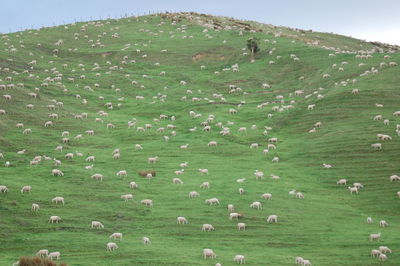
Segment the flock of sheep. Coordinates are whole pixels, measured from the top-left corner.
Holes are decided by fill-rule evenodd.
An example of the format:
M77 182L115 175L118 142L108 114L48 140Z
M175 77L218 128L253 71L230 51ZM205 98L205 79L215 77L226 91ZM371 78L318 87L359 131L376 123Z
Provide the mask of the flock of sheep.
M116 71L136 62L127 55L120 57L120 64L114 65L108 61L103 65L96 63L92 66L80 64L76 66L72 63L63 63L61 68L55 67L45 70L49 77L39 81L32 72L41 61L39 57L26 62L27 68L21 73L5 68L0 68L0 73L7 75L0 78L0 91L9 91L1 96L4 102L12 103L14 90L32 88L22 83L12 83L20 78L20 74L37 85L27 94L34 103L27 104L26 108L31 112L44 103L40 99L41 92L45 89L53 87L64 92L69 91L65 83L72 84L79 89L91 72L84 73L87 67L97 73L90 78L97 79L97 84L83 86L83 90L91 92L101 87L102 70L109 69L105 73ZM190 134L200 129L207 139L208 133L217 129L222 137L234 134L231 128L237 124L231 121L217 121L217 116L211 114L204 118L202 113L191 110L188 115L195 127L178 129L175 123L183 118L161 114L153 119L154 123L158 124L165 120L170 119L170 124L156 128L156 132L162 136L161 140L167 142L174 138L177 134ZM319 107L318 100L324 98L325 88L320 88L305 95L305 90L296 90L285 96L279 94L275 99L256 105L257 110L272 106L264 118L269 119L278 113L287 111L293 108L303 108L311 112ZM98 111L96 117L89 113L72 114L71 118L79 120L93 119L97 123L105 123L105 130L112 130L117 127L108 112L116 108L121 108L128 99L120 97L117 104L105 102L105 97L99 95L98 100L104 108ZM28 164L34 168L46 161L54 161L54 167L48 174L57 177L65 177L61 167L86 155L78 152L66 152L62 157L52 157L37 154ZM112 27L113 35L105 32L96 40L90 39L86 32L89 27L101 27L111 22L90 22L80 26L80 32L72 33L75 40L86 39L91 48L103 47L102 38L121 38L117 27ZM93 136L99 133L92 128L71 138L70 130L66 128L60 132L60 142L54 144L54 151L61 153L72 143L84 138ZM244 217L232 203L222 202L216 197L204 199L204 204L227 207L230 221L237 221L235 228L239 231L248 229L246 223L238 221ZM43 124L43 128L50 130L62 119L60 113L65 108L63 102L54 99L45 106L50 113ZM227 102L226 95L216 93L212 95L213 99L196 97L192 97L193 91L187 88L191 83L182 80L177 83L187 92L181 97L181 101L194 103L200 101L213 102ZM267 156L279 147L280 139L275 136L266 138L267 142L264 148L262 143L249 143L249 149L257 151L262 147L262 155ZM273 196L269 190L262 194L252 196L259 199L249 203L248 207L261 211L266 201L272 200ZM135 129L138 134L154 129L155 125L148 123L141 125L138 119L127 121L127 130ZM183 176L190 162L177 162L179 169L173 171L172 184L184 185L184 181L177 176ZM387 260L387 253L393 253L387 246L381 246L371 251L371 256L383 261ZM199 184L199 189L210 190L213 183L206 179L210 174L208 168L199 168L198 172L205 180ZM36 255L59 260L61 255L60 251L50 252L46 249L37 251ZM96 165L96 154L87 154L84 160L88 165L84 168L90 172ZM19 121L15 126L27 137L37 132ZM354 55L359 60L367 60L375 55L375 51L360 51ZM245 90L233 84L227 86L228 94L248 94ZM246 103L242 101L234 108L227 108L226 112L234 118ZM397 62L392 62L389 55L384 55L380 68L397 66ZM87 175L95 181L106 182L109 177L99 172ZM203 259L215 259L217 254L213 249L203 248ZM149 104L157 104L167 101L167 94L158 93ZM363 187L361 183L356 182L347 188L351 194L358 194ZM287 193L298 200L305 200L304 192L293 189ZM140 204L151 208L157 208L157 202L147 198L140 200ZM0 159L4 160L4 167L18 167L16 163L8 160L6 154L0 153ZM50 200L55 204L60 204L68 209L68 202L60 195ZM63 49L64 40L56 40L52 54L56 55ZM278 214L271 213L264 219L267 224L278 223ZM240 72L239 63L229 67L213 73L217 75L224 71ZM302 266L311 265L311 260L295 256L295 263ZM115 148L109 157L114 160L118 160L123 156L120 148ZM131 177L131 173L124 169L117 169L115 175L121 178ZM379 121L383 120L383 126L387 127L391 125L389 118L385 118L381 115L376 115L372 120ZM110 252L116 251L119 247L116 242L106 242L105 249ZM246 255L236 254L232 260L239 264L246 264ZM148 165L155 166L163 158L154 156L146 158ZM87 227L100 230L105 228L102 222L94 220ZM212 224L199 224L199 230L207 232L216 230ZM56 225L64 220L60 216L51 215L47 222ZM332 65L332 69L338 69L338 72L344 72L348 61ZM272 135L273 127L265 126L259 135L266 137ZM208 149L218 149L220 144L215 140L209 139L206 145ZM324 122L316 121L308 132L315 133L323 126ZM30 194L34 197L34 189L29 185L23 185L20 192ZM185 216L177 216L176 223L182 226L191 222ZM8 107L0 110L0 118L8 116L12 111L10 105L4 105ZM254 170L254 179L259 180L267 178L262 170ZM334 86L345 86L358 82L354 79L336 82ZM380 69L374 67L360 74L361 76L378 74ZM383 133L376 136L379 141L392 141L392 136ZM88 100L77 93L74 98L82 105L90 104ZM188 192L188 196L192 201L200 197L200 192L192 190ZM130 193L119 196L122 200L127 202L134 200L134 195ZM116 231L107 238L121 241L123 234ZM305 106L296 103L301 99L312 99L316 102ZM146 88L139 80L131 80L132 88ZM23 48L23 40L19 48L10 46L8 50L10 54L15 54ZM0 193L14 193L4 184L0 184ZM147 145L136 143L131 149L140 152ZM382 150L384 145L380 142L371 144L371 149ZM176 148L184 150L191 149L192 143L185 143ZM370 241L380 240L381 233L370 234ZM249 128L239 125L238 134L246 134ZM128 186L134 191L140 186L137 182L131 181ZM41 207L32 201L31 212L38 212ZM302 59L293 53L289 58L294 63ZM137 94L133 101L144 101L147 97ZM276 155L269 160L273 163L279 163L282 159ZM238 189L238 196L247 193L244 185ZM348 180L343 178L337 181L337 185L347 185ZM137 55L144 59L149 55L137 49ZM146 245L151 244L150 238L144 236L141 241ZM323 73L322 79L333 79L333 74ZM206 38L210 38L208 25L205 25L204 33ZM259 86L264 89L272 88L270 84L264 82ZM399 175L391 175L390 181L400 181ZM3 35L1 39L5 42L10 42L11 36ZM244 177L236 180L239 185L248 182ZM363 92L354 88L350 93L355 96ZM150 181L154 178L154 174L148 172L145 177ZM389 226L386 221L382 220L378 223L382 227ZM280 176L271 173L271 179L279 180ZM395 128L396 133L400 136L400 126L398 123ZM186 27L181 25L178 31L185 33ZM324 163L323 168L339 167ZM251 125L250 130L258 131L257 125ZM112 84L112 88L116 93L121 90ZM400 111L394 110L394 117L400 116ZM339 52L328 54L334 59ZM206 71L207 67L203 65L198 71ZM160 77L167 75L166 71L160 71ZM26 153L25 149L16 152L21 155ZM132 48L128 43L122 51ZM149 75L143 74L141 79L148 79ZM372 218L368 217L367 224L373 223ZM275 41L265 40L264 41L275 45ZM276 55L276 61L281 60L282 56ZM382 108L383 104L376 104L376 108ZM274 55L275 47L268 54ZM275 61L270 60L268 64L273 65ZM125 74L126 78L131 79L130 74ZM142 30L146 33L153 34L148 30ZM172 21L172 25L178 25L176 21ZM159 26L167 23L163 20ZM185 35L187 39L194 37ZM197 20L194 16L190 20ZM396 195L400 197L400 190ZM301 76L300 81L306 78ZM16 34L16 38L22 37ZM159 62L154 66L160 66ZM366 64L360 63L360 67Z

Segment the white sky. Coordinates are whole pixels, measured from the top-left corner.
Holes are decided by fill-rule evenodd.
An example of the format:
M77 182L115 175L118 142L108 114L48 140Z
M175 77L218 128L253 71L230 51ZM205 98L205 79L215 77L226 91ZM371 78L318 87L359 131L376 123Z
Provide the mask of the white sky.
M258 21L275 25L289 26L304 29L312 29L316 31L331 32L342 34L371 41L380 41L400 45L400 0L254 0L248 1L242 0L127 0L1 0L0 15L0 32L7 33L33 27L48 26L87 20L111 17L119 17L125 14L132 15L142 15L149 12L176 11L192 11Z

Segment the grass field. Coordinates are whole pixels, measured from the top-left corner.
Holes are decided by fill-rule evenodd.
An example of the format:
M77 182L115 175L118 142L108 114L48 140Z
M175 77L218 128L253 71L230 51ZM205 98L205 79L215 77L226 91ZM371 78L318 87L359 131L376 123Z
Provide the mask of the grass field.
M75 24L0 35L0 85L16 84L15 88L0 89L0 95L11 95L11 100L0 98L0 108L7 112L0 116L0 152L5 156L0 161L0 185L7 185L9 192L0 194L0 265L10 265L21 256L33 256L40 248L61 252L61 260L70 265L205 265L234 265L233 258L236 254L245 255L247 265L294 265L295 256L302 256L316 265L400 265L400 200L396 194L400 189L400 182L390 182L389 176L400 173L400 138L395 130L400 121L393 113L400 110L400 84L399 67L389 67L389 62L400 62L399 51L339 35L296 30L197 14L164 14ZM260 37L260 51L251 63L249 55L243 55L249 37ZM247 226L246 231L237 231L236 222L229 220L228 204L233 204ZM371 249L377 249L381 244L394 250L383 263L370 256ZM349 186L358 181L364 185L358 195L351 195L345 186L335 185L340 178L346 178ZM123 241L116 241L120 248L111 253L105 250L113 232L123 232ZM38 154L62 160L62 166L54 166L54 160L42 160L36 167L28 164ZM139 176L137 171L154 169L158 173L151 181ZM270 137L278 137L277 149L263 155ZM204 260L201 253L204 248L213 248L218 258ZM210 132L202 132L202 124L210 115L214 115ZM362 59L356 57L358 50L372 51L372 58ZM93 169L87 171L85 157L96 155ZM369 234L382 232L380 242L369 242ZM175 125L176 136L169 130L159 134L157 128ZM175 176L181 162L189 162L183 175ZM50 202L56 196L65 197L65 207ZM63 220L58 224L48 224L48 218L58 214ZM377 133L389 134L393 139L389 141L376 140ZM265 219L272 214L278 215L278 224L268 224ZM221 136L219 122L230 129L230 136ZM204 200L217 197L221 205L207 206ZM63 131L70 131L70 144L61 143ZM105 229L90 229L93 220L103 222ZM302 192L306 198L298 199L288 193L292 189ZM204 222L216 227L213 232L201 232ZM140 204L141 199L152 199L155 205L151 208ZM185 216L190 224L176 225L177 216ZM390 121L389 126L372 118L379 114ZM64 102L64 107L48 110L53 101ZM64 172L64 177L53 177L50 171L56 168ZM21 194L20 189L27 184L33 188L31 194ZM323 124L315 133L307 133L318 120ZM119 196L130 193L134 195L134 200L124 202ZM89 178L95 173L104 174L102 183ZM32 134L24 135L16 122L32 130ZM265 172L264 179L255 180L255 169ZM262 210L249 208L254 200L262 203ZM229 84L239 86L243 91L229 93ZM111 153L119 147L122 158L114 160ZM69 160L63 157L69 152L84 154ZM369 146L379 141L384 149L376 151ZM188 192L196 190L201 197L189 199ZM209 190L198 187L204 180L211 183ZM259 196L267 192L274 196L268 202ZM126 170L129 177L116 177L118 170ZM159 156L158 163L149 164L146 158ZM142 236L151 238L152 245L143 245ZM33 202L41 206L37 213L30 211ZM172 184L173 177L182 178L183 185ZM200 118L190 118L189 111L203 114ZM135 191L128 186L132 180L140 185ZM200 175L198 168L207 168L210 175ZM27 95L39 88L37 100ZM138 132L136 128L152 124L145 132ZM387 220L389 227L379 227L379 220ZM88 118L75 119L74 115L88 113ZM372 68L379 73L359 76ZM55 126L44 128L44 122L52 120ZM207 142L218 141L218 147L208 147ZM136 120L136 127L128 128L127 122ZM323 169L322 163L333 164L332 169ZM249 149L251 143L259 143L259 149ZM295 90L304 90L304 95L294 96ZM233 72L230 67L239 64L239 72ZM279 163L270 162L275 155L281 159ZM49 119L51 112L59 115L58 119ZM373 217L374 224L366 224L367 217ZM237 109L237 114L229 115L229 108ZM271 127L267 136L263 135L264 127ZM84 133L91 129L95 131L94 137ZM114 124L116 129L107 129L106 123ZM54 150L59 144L65 148L61 152ZM314 110L306 110L309 104L316 104ZM141 144L144 150L135 150L135 144ZM109 114L106 118L98 114L102 110ZM246 127L248 132L238 132L239 127ZM238 178L246 178L245 183L236 183ZM113 109L107 109L104 103L112 103ZM187 150L178 148L184 144L190 144ZM243 195L238 194L239 187L246 189ZM34 104L33 110L26 109L26 104ZM271 84L271 88L261 88L263 83ZM300 60L295 62L290 55L295 54ZM159 119L160 114L168 115L168 119ZM79 134L83 135L81 141L73 138ZM359 94L351 94L352 89L359 89ZM278 175L281 179L272 179L270 174ZM104 123L95 122L95 118L102 118ZM330 50L325 47L335 47L338 52ZM240 36L240 27L247 27ZM2 167L7 160L11 167ZM319 45L307 44L319 40ZM197 126L195 133L188 130ZM34 59L37 65L28 65ZM268 102L262 109L256 107ZM25 148L25 154L16 154ZM274 105L281 111L273 111Z

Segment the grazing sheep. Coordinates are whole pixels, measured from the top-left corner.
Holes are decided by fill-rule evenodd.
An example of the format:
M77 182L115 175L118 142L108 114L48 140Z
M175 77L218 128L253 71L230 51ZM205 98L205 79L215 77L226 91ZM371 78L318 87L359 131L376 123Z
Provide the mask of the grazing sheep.
M127 171L125 170L121 170L117 172L116 175L116 176L121 177L127 177Z
M371 217L367 217L367 222L368 224L372 224L373 223L373 219Z
M32 189L32 187L30 186L23 186L21 190L21 193L30 193Z
M379 251L383 253L388 253L386 252L392 253L391 249L390 249L386 246L379 246Z
M109 251L113 251L117 249L118 249L118 245L117 244L113 242L109 242L110 243L107 243L106 247L108 252Z
M141 200L140 203L146 206L151 207L153 206L153 201L150 199L143 199L145 200Z
M380 227L384 227L388 226L388 224L385 220L381 220L379 223Z
M262 207L261 202L256 201L251 204L250 205L251 208L255 208L259 210L263 208Z
M323 167L327 169L328 169L332 168L332 165L331 164L327 164L323 163Z
M86 158L85 161L90 162L95 162L95 156L90 156Z
M384 125L389 125L390 121L387 119L386 119L383 121Z
M378 234L370 234L369 239L371 241L375 240L379 241L380 237L381 237L381 233L376 233Z
M358 189L360 189L364 187L361 183L353 183L353 186L357 188Z
M191 191L190 193L189 191L189 198L195 198L200 196L200 194L199 193L195 191Z
M144 237L142 238L143 244L147 245L152 243L151 242L149 238L148 237Z
M265 174L261 171L257 170L256 169L254 174L256 178L256 180L261 179L264 175Z
M354 89L350 92L354 95L355 95L359 94L359 89Z
M135 144L135 149L138 150L143 150L143 147L139 144Z
M122 238L123 234L118 232L111 234L109 238L112 239L117 239L122 240Z
M376 144L371 144L371 147L376 150L381 150L382 148L382 144L380 143L374 143Z
M237 223L237 228L240 232L240 230L245 230L246 226L246 224L244 223Z
M235 255L234 259L233 257L233 261L234 261L239 264L245 264L245 257L242 255Z
M138 188L138 184L135 182L133 181L129 183L130 188L133 189L137 189Z
M52 252L48 254L48 258L52 260L54 258L56 258L58 260L59 259L61 254L59 253L61 252Z
M217 146L217 142L215 141L211 141L206 145L209 147L213 146Z
M149 157L148 159L148 163L156 163L158 159L158 156L154 156L156 157Z
M103 181L103 175L98 173L94 174L91 176L92 179L97 180Z
M276 162L276 163L280 161L279 157L273 157L272 161L273 163Z
M270 215L269 217L268 215L267 222L268 223L273 223L273 222L277 223L278 219L278 216L276 215Z
M49 251L46 249L43 249L39 250L36 254L36 256L43 257L47 257L49 255Z
M304 199L304 195L300 192L297 192L296 194L296 198L300 199Z
M177 217L177 224L188 224L188 220L184 217Z
M380 252L382 251L374 249L372 250L371 251L371 255L373 258L378 257L380 257L378 256L382 253Z
M48 222L53 224L54 223L58 223L63 220L58 216L50 216L49 220Z
M268 144L267 147L268 149L272 149L275 150L276 148L277 147L273 144Z
M91 224L91 228L95 228L99 229L104 228L104 226L101 222L97 221L92 221Z
M357 195L358 193L358 188L356 187L348 187L349 190L352 195L354 191Z
M314 110L314 109L316 105L314 104L310 104L312 105L308 105L307 109L310 110Z
M31 210L34 211L38 211L40 207L38 204L34 203L33 203L31 207Z
M382 120L383 118L383 116L381 115L377 115L372 119L375 121Z
M65 203L64 198L62 197L58 197L60 196L53 198L52 201L53 202L57 203L55 204L62 203L63 206Z
M132 199L133 199L133 195L131 194L123 194L125 195L121 195L121 199L124 199L125 201L126 202Z
M227 211L234 212L234 205L232 204L228 204L227 209L229 210Z
M211 205L219 205L220 203L218 199L216 198L209 198L211 199L206 199L205 202L206 204Z
M52 175L55 176L64 176L64 174L61 170L57 169L52 169Z
M392 175L391 177L390 175L390 180L391 182L396 181L400 181L400 177L397 175Z
M380 254L379 256L379 260L382 261L386 261L387 260L387 256L384 254Z
M347 185L347 180L345 179L339 179L341 180L337 181L337 185L344 185L342 184Z
M9 191L7 187L3 185L0 185L0 193L5 193Z
M272 194L270 193L265 193L261 195L261 198L268 200L272 199Z
M237 213L230 213L229 218L231 220L235 219L238 220L241 216L241 214Z
M174 183L172 184L183 184L183 181L179 178L173 178L172 182Z
M303 263L302 265L305 266L311 266L312 265L310 261L309 260L305 260L304 258Z
M203 255L204 259L211 258L216 258L217 256L212 249L203 249Z
M268 149L264 149L263 152L264 155L266 155L270 152L269 151Z
M204 169L200 168L197 170L203 175L204 174L208 175L209 173L208 169Z

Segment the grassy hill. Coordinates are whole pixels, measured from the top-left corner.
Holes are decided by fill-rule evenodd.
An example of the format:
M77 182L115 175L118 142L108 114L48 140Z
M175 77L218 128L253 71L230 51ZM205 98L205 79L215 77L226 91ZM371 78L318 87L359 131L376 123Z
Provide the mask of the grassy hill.
M40 249L61 252L61 260L71 265L211 265L234 265L233 258L236 254L245 255L247 265L294 265L295 256L302 256L316 265L398 265L400 258L400 200L396 193L400 190L399 182L389 182L390 175L400 175L399 162L400 138L395 130L400 121L393 113L400 110L399 67L389 62L400 62L400 55L396 46L369 43L338 35L319 33L193 13L166 14L88 22L0 35L0 95L11 95L11 101L1 97L0 134L0 185L8 186L9 192L0 194L0 265L10 265L21 256L32 256ZM370 256L371 249L377 249L381 244L394 250L383 264ZM228 204L233 204L247 226L245 231L236 230L237 221L229 220ZM252 62L246 48L246 39L259 37L260 51ZM113 232L123 232L123 241L116 241L120 248L111 253L105 250ZM204 248L213 248L218 258L204 260L201 253ZM364 184L358 195L351 195L346 188L356 182ZM264 154L269 138L278 137L277 149ZM156 175L151 181L138 175L141 170L156 170ZM369 242L369 234L382 232L381 242ZM56 214L63 219L59 224L48 224L48 218ZM221 205L207 206L204 200L217 197ZM51 157L31 166L30 162L37 155ZM90 229L91 221L102 221L104 229ZM175 176L181 162L188 162L183 175ZM393 139L388 141L376 140L378 133L391 135ZM278 223L268 224L265 219L272 214L278 215ZM55 196L65 197L65 206L51 202ZM303 200L288 193L293 188L305 195ZM176 225L177 216L187 217L189 224ZM213 224L215 231L201 232L204 223ZM70 143L62 143L62 131L69 131ZM139 204L142 199L153 199L152 208ZM95 172L104 175L103 182L90 179ZM21 194L20 189L27 184L33 188L31 193ZM262 210L249 208L254 200L262 203ZM377 115L390 120L389 125L372 119ZM203 132L201 123L208 120L211 132ZM133 200L126 202L120 198L124 194L134 194ZM188 199L189 191L199 191L199 198ZM65 176L52 176L51 169L60 169ZM264 171L264 178L256 180L254 170ZM373 150L370 145L378 142L383 144L382 150ZM112 159L112 151L120 148L120 159ZM200 189L200 183L210 181L211 189ZM116 177L119 170L127 170L128 177ZM41 205L38 212L30 211L33 202ZM272 193L272 200L265 200L260 197L264 193ZM389 222L389 227L379 228L380 219ZM142 133L136 129L147 124L153 125ZM198 168L207 168L210 175L200 175ZM349 180L346 186L335 184L341 178ZM134 180L140 187L134 191L128 186ZM151 245L142 245L144 235L151 239ZM229 128L229 136L220 135L222 127ZM149 164L147 159L159 156L158 163ZM184 182L180 185L171 183L176 176ZM95 163L86 162L85 157L96 156ZM218 147L207 147L209 141L217 141ZM66 153L75 153L74 159L64 159ZM320 120L322 127L308 133ZM259 143L259 149L249 149L251 143ZM190 111L201 114L197 119L189 115ZM45 121L53 121L53 126L44 128ZM54 158L62 161L61 166L54 166ZM87 113L87 118L75 119L81 113ZM322 168L323 163L334 165L331 169ZM94 130L94 136L85 135L86 130ZM367 217L373 217L374 223L366 224ZM144 150L135 150L135 144L141 144ZM279 163L272 163L272 157L280 157ZM27 128L32 130L31 134L21 134ZM237 190L242 187L246 190L242 196ZM47 105L56 105L55 110L49 110ZM183 144L189 144L188 149L179 149ZM238 178L246 178L244 183L237 183ZM307 110L310 104L315 104L314 110ZM64 146L62 151L54 150L59 145ZM358 89L360 94L352 94L352 89ZM17 128L15 123L23 123L23 128ZM246 132L238 132L240 127L246 127ZM236 114L228 113L231 108L237 110ZM136 123L130 129L127 121ZM235 63L240 71L233 72ZM116 128L106 128L111 122ZM57 113L58 119L48 117ZM173 124L177 129L166 129ZM37 99L28 94L37 93ZM11 167L2 167L8 161ZM93 169L84 169L93 163ZM160 119L161 113L169 118ZM299 89L305 93L295 95ZM82 139L74 138L81 133Z

